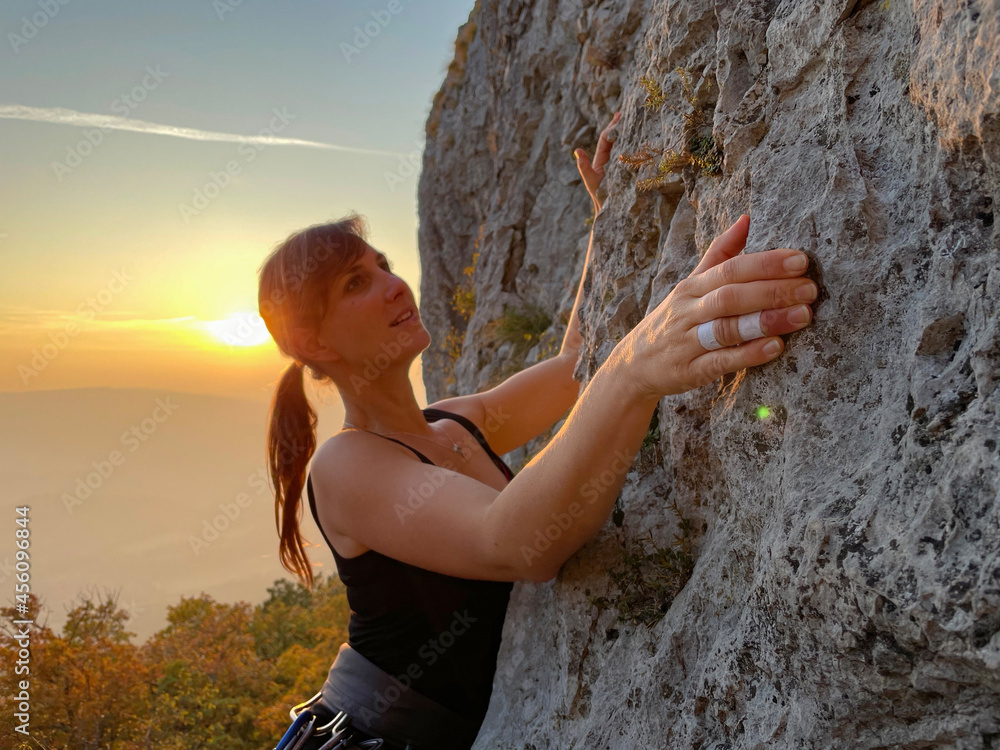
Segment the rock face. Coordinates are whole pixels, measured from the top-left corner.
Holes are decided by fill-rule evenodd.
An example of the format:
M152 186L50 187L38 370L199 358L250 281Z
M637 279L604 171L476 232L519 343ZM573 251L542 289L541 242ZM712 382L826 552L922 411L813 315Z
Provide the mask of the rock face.
M714 386L663 399L619 499L621 511L546 584L516 583L504 632L491 708L475 748L1000 748L1000 390L1000 245L994 214L1000 187L1000 0L547 0L486 0L460 32L455 61L431 111L419 195L423 314L435 341L423 359L428 401L477 390L547 354L561 338L585 257L591 206L571 155L576 146L593 152L599 130L619 108L623 113L605 184L608 198L595 226L594 260L587 281L578 376L585 384L613 347L691 271L712 240L743 213L752 215L746 253L787 246L805 250L821 291L811 327L789 336L778 360ZM689 580L648 626L628 619L633 602L613 584L624 553L642 535L667 549L677 533L688 540L694 561ZM551 322L526 353L495 333L505 307L530 304L548 312ZM679 153L674 170L657 173L657 158L636 170L616 158L646 148ZM476 293L474 309L451 304L466 281ZM505 457L514 466L545 445L541 439Z

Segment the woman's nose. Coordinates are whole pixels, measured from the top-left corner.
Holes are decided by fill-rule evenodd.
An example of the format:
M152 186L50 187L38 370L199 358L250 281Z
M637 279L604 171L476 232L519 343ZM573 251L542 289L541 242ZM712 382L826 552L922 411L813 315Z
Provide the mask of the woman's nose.
M389 299L393 299L403 292L407 290L408 286L405 280L389 271L389 282L387 292Z

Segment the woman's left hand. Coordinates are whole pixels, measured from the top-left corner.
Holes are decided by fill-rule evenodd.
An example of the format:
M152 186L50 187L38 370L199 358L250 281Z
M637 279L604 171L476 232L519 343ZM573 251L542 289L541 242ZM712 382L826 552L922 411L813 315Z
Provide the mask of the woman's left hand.
M583 148L576 149L574 153L577 159L577 165L587 190L591 196L595 206L595 210L599 212L601 207L597 194L599 185L604 176L604 166L609 161L611 148L615 140L607 138L622 115L620 111L615 113L611 121L601 132L593 160L592 162Z

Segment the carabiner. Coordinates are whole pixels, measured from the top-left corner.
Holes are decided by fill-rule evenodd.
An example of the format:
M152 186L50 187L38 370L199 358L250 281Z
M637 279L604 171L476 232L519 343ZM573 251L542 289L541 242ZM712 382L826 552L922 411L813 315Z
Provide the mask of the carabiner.
M352 738L350 731L350 716L344 711L340 711L331 723L332 737L317 749L320 750L342 750Z
M351 723L351 718L347 712L342 709L335 718L335 726L332 727L331 731L335 732L335 733L348 728Z
M274 750L285 750L293 743L297 742L303 735L304 731L308 732L310 730L315 717L310 714L301 714L295 717L292 723L275 746Z
M290 716L293 721L297 718L298 714L303 710L313 705L322 698L322 690L312 697L305 701L292 707L289 712Z
M309 739L313 736L313 730L317 721L317 717L309 712L307 722L302 729L286 746L287 750L301 750Z

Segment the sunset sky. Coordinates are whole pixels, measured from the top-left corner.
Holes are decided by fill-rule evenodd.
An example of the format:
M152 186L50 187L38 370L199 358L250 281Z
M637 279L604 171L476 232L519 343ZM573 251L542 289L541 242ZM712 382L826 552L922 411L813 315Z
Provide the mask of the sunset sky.
M457 30L468 18L474 0L264 3L259 0L180 0L170 3L129 0L17 0L0 5L0 259L0 473L6 485L0 515L13 520L16 506L31 508L31 591L41 595L48 625L58 631L77 596L94 589L118 592L140 641L165 625L167 607L203 592L221 601L262 602L275 579L292 577L279 563L272 496L263 482L267 407L287 360L278 353L257 316L257 270L275 245L299 229L356 211L368 217L372 245L386 253L419 300L416 193L426 117L453 54ZM307 383L319 414L318 443L339 429L344 414L335 390L316 391ZM14 536L0 527L0 604L12 604ZM317 570L333 570L333 559L307 511L301 523ZM221 513L247 492L253 502L233 521ZM410 370L417 401L426 404L418 357ZM108 463L117 450L125 464Z
M5 178L0 185L0 392L84 387L143 387L267 400L285 364L256 316L256 271L266 254L292 231L357 210L369 219L373 245L390 255L396 270L419 295L419 268L416 245L416 175L431 99L443 80L458 27L467 20L473 0L266 3L255 0L182 0L167 4L131 0L43 5L19 0L0 8L0 150ZM247 141L262 134L278 140Z

